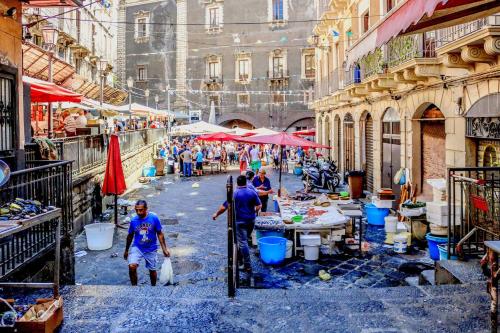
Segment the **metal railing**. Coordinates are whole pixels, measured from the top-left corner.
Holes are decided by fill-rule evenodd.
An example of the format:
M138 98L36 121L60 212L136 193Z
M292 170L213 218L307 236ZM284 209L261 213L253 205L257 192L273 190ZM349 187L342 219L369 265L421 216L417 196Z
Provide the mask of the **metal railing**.
M500 193L500 167L470 167L466 168L448 168L448 256L463 255L481 255L485 253L484 241L489 240L497 240L498 236L482 228L477 229L475 219L476 209L472 206L474 201L471 200L471 196L476 197L481 196L492 209L488 209L494 218L500 219L500 202L497 197ZM481 192L470 190L470 184L481 184L482 188Z
M12 201L18 198L34 200L39 200L44 206L54 206L62 209L62 227L63 233L67 234L71 232L73 228L72 191L72 172L71 162L67 161L26 161L27 169L16 171L12 173L9 180L0 190L0 203L4 203Z
M435 49L436 45L435 38L435 32L431 32L429 33L403 36L392 39L387 45L388 61L388 66L393 67L416 58L431 58L436 57L436 53Z
M103 134L98 135L93 135L72 137L54 141L55 144L61 145L62 156L66 160L73 162L73 175L81 174L97 167L105 165L107 156L107 152L108 136ZM122 155L134 152L145 146L159 142L167 133L165 128L159 128L157 129L146 129L134 131L119 133L120 151Z
M476 20L466 23L457 25L447 28L441 29L436 31L436 48L440 48L457 40L461 38L469 35L486 27L496 26L500 26L500 15L493 15L480 19Z
M236 234L235 212L233 196L233 177L228 175L226 186L226 199L228 204L227 215L227 229L228 251L227 271L228 277L228 297L235 297L236 293L236 290L239 286L239 278L238 255L238 248Z
M362 70L362 68L356 64L355 65L345 72L344 79L345 77L345 86L347 86L358 83L361 83L362 77L364 77Z
M281 79L288 78L289 76L289 71L287 70L280 70L276 69L278 70L268 71L267 72L267 77L270 79Z
M337 69L333 70L335 71L330 72L327 76L323 76L319 84L315 88L316 92L315 93L315 98L320 99L324 97L332 94L344 88L343 79L341 76L341 72Z

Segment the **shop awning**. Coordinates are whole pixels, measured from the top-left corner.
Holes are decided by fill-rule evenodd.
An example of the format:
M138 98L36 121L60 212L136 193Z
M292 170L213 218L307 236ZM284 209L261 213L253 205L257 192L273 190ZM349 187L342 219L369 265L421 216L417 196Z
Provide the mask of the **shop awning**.
M127 111L130 109L131 113L134 114L142 116L152 116L150 115L159 116L168 116L169 112L166 110L159 110L146 106L136 103L132 103L130 106L127 104L120 106L116 107L121 111L119 112ZM172 116L173 114L174 113L170 113Z
M22 43L23 61L23 74L35 78L46 81L48 80L48 66L49 58L47 52L42 48L37 45L27 42ZM71 79L75 72L74 67L55 56L52 59L52 75L54 83L61 85Z
M94 100L100 100L100 85L97 83L88 80L82 76L78 74L74 74L71 79L65 82L64 86L69 89L79 93L85 96L86 98ZM103 100L110 104L117 105L122 104L128 96L128 92L110 86L105 84L103 92Z
M73 102L80 103L82 99L82 95L66 89L55 84L45 81L39 80L25 76L23 76L23 82L24 82L30 85L31 97L31 102L45 103L52 102Z
M384 44L394 37L405 34L414 34L448 27L472 21L476 19L488 16L500 11L500 1L494 0L406 0L399 3L387 16L372 27L368 33L364 34L354 46L348 51L349 56L347 62L348 68L362 57Z
M22 5L24 8L29 7L81 7L81 1L77 0L24 0Z

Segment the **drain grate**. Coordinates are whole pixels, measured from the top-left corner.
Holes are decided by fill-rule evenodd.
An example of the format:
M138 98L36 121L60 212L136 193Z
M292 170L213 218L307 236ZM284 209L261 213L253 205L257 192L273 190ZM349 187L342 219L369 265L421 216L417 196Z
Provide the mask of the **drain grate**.
M194 261L184 261L180 262L174 261L172 262L173 268L173 270L176 275L183 275L192 273L201 270L203 266L201 263Z
M178 219L176 218L162 218L161 221L162 224L165 225L178 225L179 223Z

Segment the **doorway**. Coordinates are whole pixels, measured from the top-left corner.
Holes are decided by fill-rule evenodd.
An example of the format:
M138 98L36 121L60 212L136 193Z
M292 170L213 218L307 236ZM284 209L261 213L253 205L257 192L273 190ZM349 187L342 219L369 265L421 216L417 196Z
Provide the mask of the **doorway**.
M401 168L401 148L400 125L400 117L397 111L392 108L388 108L385 112L383 117L382 124L382 187L394 189L393 190L395 194L399 194L400 190L393 182L394 175Z
M362 168L365 172L366 181L364 182L365 190L373 193L374 174L373 165L373 119L370 114L366 112L363 115L360 122L360 131L363 136L363 140L361 140L361 144Z

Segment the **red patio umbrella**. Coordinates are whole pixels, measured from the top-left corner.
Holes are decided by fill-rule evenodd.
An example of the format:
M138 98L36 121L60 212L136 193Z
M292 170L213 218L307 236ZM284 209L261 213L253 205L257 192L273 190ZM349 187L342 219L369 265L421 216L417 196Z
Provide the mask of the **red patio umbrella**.
M239 136L222 132L215 132L217 133L213 133L201 135L197 137L197 140L210 141L235 141L241 137Z
M282 151L284 146L289 146L311 148L323 148L330 149L331 147L327 146L301 138L297 136L292 135L285 132L280 132L276 134L266 135L261 135L254 137L249 137L238 139L237 141L250 143L263 144L274 144L280 146L280 162L279 183L278 196L281 196L282 162Z
M316 131L315 128L311 128L313 129L308 129L294 132L292 133L293 135L302 136L314 136L316 135Z
M117 225L118 219L118 214L117 197L125 192L126 186L122 165L119 142L117 134L112 134L109 141L107 161L105 174L102 186L102 190L103 195L114 195L115 211L115 225Z

